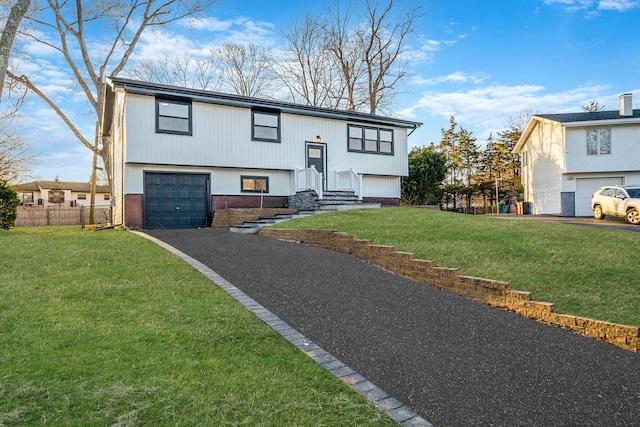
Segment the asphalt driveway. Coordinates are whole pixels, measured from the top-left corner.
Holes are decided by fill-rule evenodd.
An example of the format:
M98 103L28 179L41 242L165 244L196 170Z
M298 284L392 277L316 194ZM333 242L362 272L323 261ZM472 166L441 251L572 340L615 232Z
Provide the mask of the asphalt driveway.
M206 265L314 342L437 426L640 426L640 355L563 330L558 329L402 278L355 258L316 247L211 229L155 230L146 233L171 245Z

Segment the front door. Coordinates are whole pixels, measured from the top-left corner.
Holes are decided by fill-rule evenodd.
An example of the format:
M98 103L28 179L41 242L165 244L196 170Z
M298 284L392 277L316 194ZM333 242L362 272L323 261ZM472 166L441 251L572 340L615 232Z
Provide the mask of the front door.
M317 172L322 175L323 189L326 190L326 175L325 171L326 167L325 145L318 143L307 143L306 148L306 152L307 168L314 166Z

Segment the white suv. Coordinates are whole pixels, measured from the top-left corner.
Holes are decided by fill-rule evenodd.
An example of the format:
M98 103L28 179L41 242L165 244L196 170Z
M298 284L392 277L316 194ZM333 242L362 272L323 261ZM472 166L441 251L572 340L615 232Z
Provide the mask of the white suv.
M617 185L615 186L606 186L602 187L592 195L592 202L591 206L594 213L594 218L598 219L602 219L607 215L624 217L628 223L640 225L640 186L627 186Z

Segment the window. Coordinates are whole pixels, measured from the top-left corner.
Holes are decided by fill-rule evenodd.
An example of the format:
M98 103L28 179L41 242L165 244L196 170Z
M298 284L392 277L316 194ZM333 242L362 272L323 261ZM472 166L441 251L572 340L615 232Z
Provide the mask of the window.
M348 128L348 151L380 154L393 155L393 130L389 129L377 128L349 125Z
M29 205L34 203L34 193L32 192L24 192L18 194L22 204L25 205Z
M85 200L87 199L86 194L78 194L77 196L77 200Z
M252 140L274 142L280 142L280 117L279 113L262 111L252 111Z
M611 155L611 130L607 128L601 128L599 129L591 129L587 130L587 155Z
M49 203L64 203L65 201L65 194L63 190L50 190L48 195L48 199Z
M252 176L241 176L241 192L269 193L268 177Z
M191 117L192 107L190 102L169 100L160 99L156 99L156 133L165 133L187 135L192 135L192 124Z
M109 194L105 194L104 197L104 199L105 201L110 200L110 196Z

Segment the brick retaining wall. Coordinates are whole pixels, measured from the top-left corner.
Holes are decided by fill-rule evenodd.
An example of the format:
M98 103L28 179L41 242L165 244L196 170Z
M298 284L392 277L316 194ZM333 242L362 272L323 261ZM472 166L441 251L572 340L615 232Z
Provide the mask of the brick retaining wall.
M553 303L532 301L530 292L511 290L508 282L459 275L459 269L439 267L432 262L414 258L414 253L398 252L394 246L374 245L368 240L359 239L355 236L329 230L292 230L268 228L261 228L258 235L284 240L300 242L321 247L354 256L407 278L445 290L504 310L516 312L525 317L541 321L554 326L569 329L600 341L607 342L633 352L640 353L640 332L638 328L605 322L569 315L553 313Z
M266 208L262 209L258 208L240 208L236 209L216 210L214 213L212 228L221 228L226 229L233 225L240 225L247 221L255 221L262 217L269 217L274 216L277 214L286 214L298 212L296 210L284 208Z

